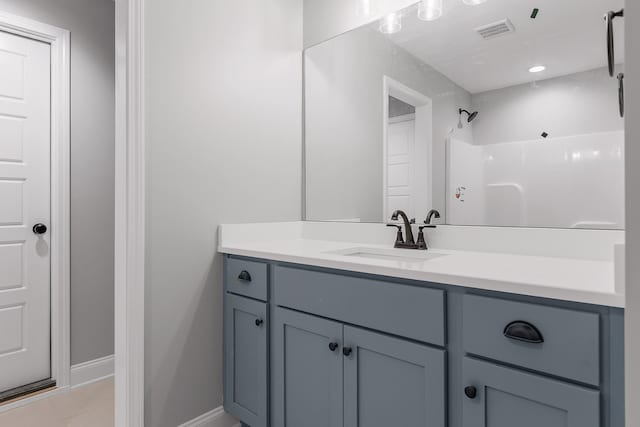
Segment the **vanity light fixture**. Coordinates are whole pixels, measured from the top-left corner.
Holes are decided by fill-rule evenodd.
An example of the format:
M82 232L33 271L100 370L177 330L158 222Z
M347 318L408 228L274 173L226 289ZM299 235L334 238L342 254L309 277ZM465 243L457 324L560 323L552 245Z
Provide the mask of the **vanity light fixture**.
M418 7L418 19L425 21L433 21L439 18L443 15L443 0L422 0Z
M381 19L379 29L381 33L386 34L394 34L398 32L402 29L402 24L401 17L400 13L395 12L387 15Z
M528 71L531 73L538 73L543 71L547 68L545 66L541 65L537 65L537 66L530 67Z
M488 0L463 0L463 3L467 5L473 6L481 4L486 2Z

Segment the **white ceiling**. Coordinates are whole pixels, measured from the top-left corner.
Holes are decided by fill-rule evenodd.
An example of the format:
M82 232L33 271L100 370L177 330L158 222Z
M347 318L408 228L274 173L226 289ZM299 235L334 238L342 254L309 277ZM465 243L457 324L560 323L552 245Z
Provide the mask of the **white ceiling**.
M436 21L426 22L418 20L415 6L403 10L403 27L401 32L388 36L392 41L434 68L471 93L477 93L543 79L555 77L606 66L605 29L603 17L608 10L623 8L624 0L490 0L478 6L467 6L460 0L444 0L444 15ZM485 41L474 29L506 18L515 25L515 32ZM616 19L616 62L620 63L623 59L623 19ZM547 70L536 74L529 73L528 69L535 65L545 65ZM533 8L539 8L540 12L535 20L530 18Z

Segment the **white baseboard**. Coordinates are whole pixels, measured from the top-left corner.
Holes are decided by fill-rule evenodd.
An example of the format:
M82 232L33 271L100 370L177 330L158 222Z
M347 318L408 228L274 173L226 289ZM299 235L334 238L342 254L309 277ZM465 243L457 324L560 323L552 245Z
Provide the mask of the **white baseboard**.
M222 406L217 408L191 420L179 426L180 427L240 427L240 423L231 416L225 412Z
M114 364L115 360L113 355L112 355L71 366L70 375L70 384L71 388L85 385L110 377L114 375Z

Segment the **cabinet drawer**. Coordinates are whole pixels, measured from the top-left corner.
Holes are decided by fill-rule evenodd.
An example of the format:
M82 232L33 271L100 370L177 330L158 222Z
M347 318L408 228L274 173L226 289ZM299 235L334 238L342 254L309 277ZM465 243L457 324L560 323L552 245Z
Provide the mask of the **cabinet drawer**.
M600 339L598 314L477 296L465 295L463 310L463 338L465 351L474 354L598 386L600 382L599 351Z
M266 302L268 297L267 286L268 277L267 270L267 264L259 262L243 260L241 259L228 258L226 261L226 268L225 272L226 276L225 282L227 291L238 294L261 300Z
M361 326L437 345L445 345L445 299L443 291L395 283L285 267L276 266L274 272L274 298L278 305Z

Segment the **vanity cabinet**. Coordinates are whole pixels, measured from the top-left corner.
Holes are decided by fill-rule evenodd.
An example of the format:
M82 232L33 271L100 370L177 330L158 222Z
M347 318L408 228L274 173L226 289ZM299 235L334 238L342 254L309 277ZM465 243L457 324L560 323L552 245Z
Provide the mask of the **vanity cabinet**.
M463 427L597 427L601 426L600 407L600 395L599 391L522 371L465 357L463 364L464 389L463 418Z
M624 427L624 318L622 309L566 302L320 268L229 256L225 257L224 409L251 427Z
M445 427L445 352L424 345L278 307L275 311L275 327L274 370L276 385L274 399L274 425L285 427L357 427L420 426Z

